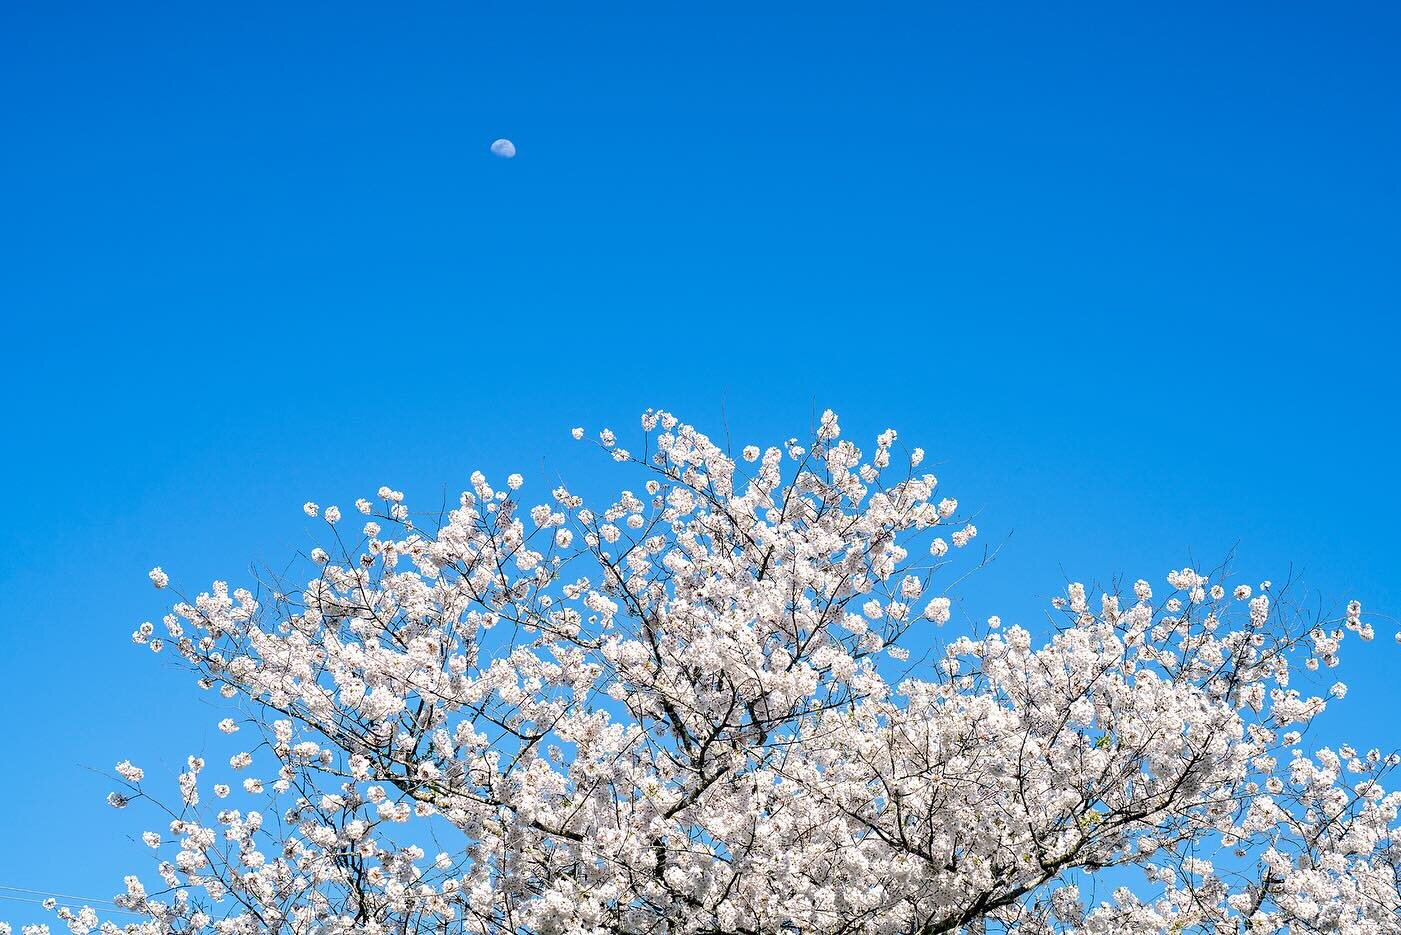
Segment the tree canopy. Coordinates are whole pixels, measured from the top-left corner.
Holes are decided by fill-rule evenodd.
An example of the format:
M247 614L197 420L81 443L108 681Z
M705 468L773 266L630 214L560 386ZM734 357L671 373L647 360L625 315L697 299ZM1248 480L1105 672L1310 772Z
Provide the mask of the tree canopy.
M304 507L326 523L325 540L286 575L183 597L162 621L133 633L136 643L177 655L204 688L242 707L219 725L230 745L215 764L192 756L168 801L137 765L119 763L111 805L139 805L158 825L144 834L158 865L128 879L119 904L132 915L103 922L91 908L56 907L74 931L217 932L697 935L1198 932L1399 932L1400 797L1379 782L1398 757L1346 746L1305 751L1307 725L1347 690L1341 682L1315 695L1290 687L1291 677L1336 666L1344 638L1371 641L1374 629L1355 602L1326 617L1292 613L1269 582L1242 583L1227 569L1185 568L1101 594L1071 582L1038 640L1027 627L967 618L953 598L956 581L986 559L958 505L889 430L863 452L826 412L809 438L732 451L666 412L647 411L636 452L606 430L595 437L629 488L597 505L562 486L536 496L516 473L497 486L478 472L451 511L416 512L390 487L348 509ZM176 588L159 567L155 587Z

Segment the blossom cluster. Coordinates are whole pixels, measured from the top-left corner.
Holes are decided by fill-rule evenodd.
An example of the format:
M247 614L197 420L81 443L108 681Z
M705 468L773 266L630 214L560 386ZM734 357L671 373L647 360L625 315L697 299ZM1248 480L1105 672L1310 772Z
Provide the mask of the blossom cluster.
M1304 753L1302 732L1347 689L1300 691L1296 671L1335 667L1345 637L1373 638L1361 606L1303 624L1283 611L1268 582L1252 586L1188 567L1117 594L1071 583L1052 608L1057 624L1046 639L995 616L984 627L952 626L958 607L947 565L967 555L977 530L890 430L863 452L826 412L812 439L730 452L668 412L647 411L636 455L605 429L595 443L638 480L609 502L592 505L562 485L530 502L521 474L498 487L479 472L440 523L414 513L391 487L356 503L364 528L312 553L304 581L249 590L219 582L132 636L140 645L173 647L204 689L252 705L264 717L218 723L231 752L213 766L191 757L165 824L142 835L157 856L156 882L129 877L118 904L144 921L99 923L89 910L63 917L73 932L262 932L685 933L1049 933L1295 931L1398 932L1401 796L1380 784L1396 757L1344 747ZM1118 866L1139 875L1092 904L1081 893L1088 876ZM123 762L114 806L150 796L143 771ZM342 511L308 502L304 512L334 526Z

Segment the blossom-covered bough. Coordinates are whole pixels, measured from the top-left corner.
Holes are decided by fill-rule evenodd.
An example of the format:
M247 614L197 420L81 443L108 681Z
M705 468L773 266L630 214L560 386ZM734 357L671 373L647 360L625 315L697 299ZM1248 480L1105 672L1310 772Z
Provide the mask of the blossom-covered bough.
M1040 646L1022 626L954 624L948 587L976 530L888 431L863 455L826 413L810 442L730 453L668 413L648 411L636 456L604 430L599 441L636 488L594 507L563 486L531 501L516 474L499 491L478 473L454 510L429 521L389 488L357 504L364 528L349 536L338 508L305 507L328 523L326 547L310 554L304 584L232 591L222 582L135 634L136 642L179 652L206 688L243 704L246 716L220 723L230 740L228 765L191 758L173 803L160 806L139 769L123 762L115 806L142 798L167 811L145 838L158 857L158 873L128 877L123 916L103 925L146 933L611 933L683 935L1203 932L1398 933L1401 798L1378 783L1397 757L1347 748L1304 751L1301 736L1328 700L1290 687L1290 675L1333 666L1345 635L1374 635L1356 603L1332 621L1285 615L1272 589L1224 580L1227 572L1174 571L1157 597L1147 582L1101 596L1071 583ZM58 910L78 932L95 927L94 913Z

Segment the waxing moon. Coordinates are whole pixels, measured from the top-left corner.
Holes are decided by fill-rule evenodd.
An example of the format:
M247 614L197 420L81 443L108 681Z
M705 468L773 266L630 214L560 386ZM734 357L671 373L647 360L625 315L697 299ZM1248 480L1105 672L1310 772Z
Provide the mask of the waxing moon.
M516 154L516 148L514 143L508 139L501 138L493 142L490 147L490 151L494 154L502 158L508 159L513 158Z

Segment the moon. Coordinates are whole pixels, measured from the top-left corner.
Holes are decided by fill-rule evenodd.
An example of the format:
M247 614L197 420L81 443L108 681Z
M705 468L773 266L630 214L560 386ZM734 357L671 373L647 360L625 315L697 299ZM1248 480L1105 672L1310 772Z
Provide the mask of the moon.
M490 151L497 156L506 159L510 159L514 157L517 151L514 143L508 139L502 138L494 141L490 146Z

